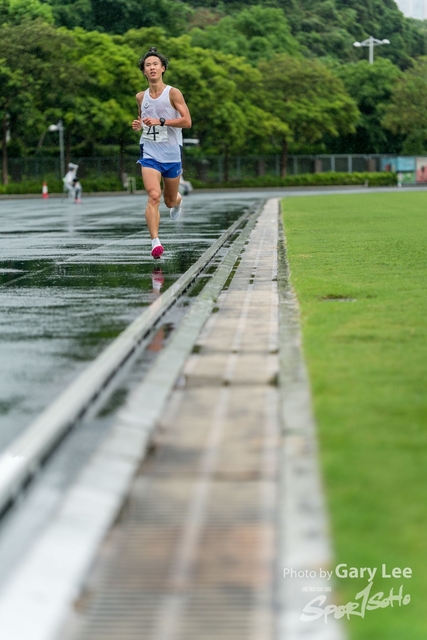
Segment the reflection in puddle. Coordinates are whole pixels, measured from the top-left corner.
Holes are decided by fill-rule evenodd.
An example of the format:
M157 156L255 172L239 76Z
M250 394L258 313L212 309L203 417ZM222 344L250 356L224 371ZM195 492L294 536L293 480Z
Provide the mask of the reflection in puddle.
M152 273L152 281L153 293L160 293L162 286L164 282L164 276L162 271L160 267L155 267Z
M175 326L173 323L167 323L162 325L154 335L150 343L147 348L147 350L153 352L157 352L161 350L170 334L173 330Z

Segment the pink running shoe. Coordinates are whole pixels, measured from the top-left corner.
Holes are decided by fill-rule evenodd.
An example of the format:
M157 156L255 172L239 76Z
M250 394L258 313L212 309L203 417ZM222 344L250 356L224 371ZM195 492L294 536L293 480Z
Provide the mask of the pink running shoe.
M152 257L155 259L159 259L163 253L164 251L163 246L160 244L159 244L152 248L151 253Z

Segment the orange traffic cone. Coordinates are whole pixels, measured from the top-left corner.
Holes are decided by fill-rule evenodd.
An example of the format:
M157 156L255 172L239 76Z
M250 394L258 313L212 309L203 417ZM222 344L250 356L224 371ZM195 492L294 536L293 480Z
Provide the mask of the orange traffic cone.
M44 180L42 188L42 197L43 199L47 199L49 196L48 191L48 187L46 182Z

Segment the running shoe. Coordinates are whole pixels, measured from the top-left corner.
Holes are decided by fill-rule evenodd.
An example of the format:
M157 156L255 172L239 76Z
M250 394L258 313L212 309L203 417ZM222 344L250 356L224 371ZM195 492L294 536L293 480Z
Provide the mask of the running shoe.
M160 258L164 251L163 247L160 243L158 244L152 248L151 253L151 254L154 259L158 259Z
M170 209L170 218L175 221L176 220L180 217L182 210L182 199L180 203L180 204Z

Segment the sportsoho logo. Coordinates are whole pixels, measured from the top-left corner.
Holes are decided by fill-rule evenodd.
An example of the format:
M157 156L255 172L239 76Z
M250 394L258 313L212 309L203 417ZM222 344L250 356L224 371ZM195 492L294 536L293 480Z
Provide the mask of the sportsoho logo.
M317 595L304 606L300 619L304 622L310 622L323 618L326 623L330 617L339 619L345 616L349 619L353 616L365 618L366 612L389 607L398 607L407 606L411 600L410 594L404 592L404 583L387 591L379 591L374 593L373 584L375 576L385 579L398 579L407 580L412 578L412 570L408 567L402 568L396 567L389 569L386 564L382 564L380 569L376 567L350 567L346 564L339 564L332 570L321 569L315 570L298 570L291 568L284 568L284 578L288 580L296 580L300 582L305 579L310 579L315 583L324 585L333 578L344 579L351 579L366 578L368 582L365 588L356 594L354 600L342 605L327 603L327 595ZM331 586L301 586L302 592L333 591Z

